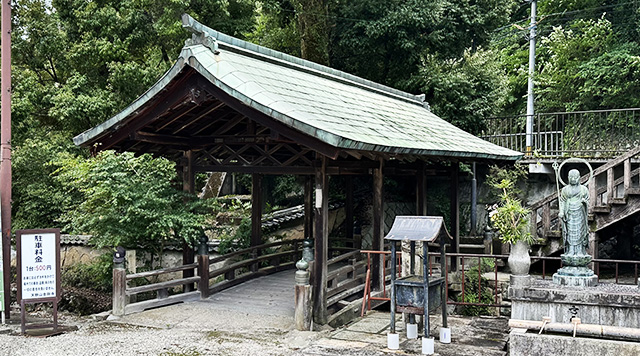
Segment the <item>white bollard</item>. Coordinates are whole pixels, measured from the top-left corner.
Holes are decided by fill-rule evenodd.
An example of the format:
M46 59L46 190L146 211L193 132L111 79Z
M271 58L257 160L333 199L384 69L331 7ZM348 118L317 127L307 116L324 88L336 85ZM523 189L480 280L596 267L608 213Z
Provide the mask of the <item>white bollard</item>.
M440 342L446 344L450 344L451 342L451 328L440 328Z
M417 339L418 337L418 326L419 325L415 324L408 323L407 325L406 323L407 331L407 338L410 339Z
M434 338L432 337L428 338L424 337L422 339L422 354L429 355L435 354L434 353Z
M399 348L399 334L395 333L388 333L387 336L388 349L394 350L398 350Z

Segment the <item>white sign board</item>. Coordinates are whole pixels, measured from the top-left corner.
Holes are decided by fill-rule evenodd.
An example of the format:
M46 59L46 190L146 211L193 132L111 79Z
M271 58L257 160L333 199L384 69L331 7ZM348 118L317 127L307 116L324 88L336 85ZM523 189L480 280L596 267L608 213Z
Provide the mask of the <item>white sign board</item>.
M32 230L23 232L17 236L18 239L20 267L20 291L21 299L27 302L38 299L57 299L58 295L59 278L58 274L59 268L59 232L44 231L42 232Z

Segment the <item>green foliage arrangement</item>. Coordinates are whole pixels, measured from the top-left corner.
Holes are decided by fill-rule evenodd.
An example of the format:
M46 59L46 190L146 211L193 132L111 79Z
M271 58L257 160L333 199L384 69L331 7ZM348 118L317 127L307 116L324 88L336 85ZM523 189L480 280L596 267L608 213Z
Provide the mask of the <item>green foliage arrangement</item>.
M143 248L153 251L159 252L166 241L178 239L192 242L202 235L204 222L213 209L211 202L201 200L185 194L174 186L177 177L174 163L170 161L145 154L137 157L130 153L119 154L112 151L105 151L90 159L69 158L57 172L57 180L71 192L79 194L82 198L79 204L63 214L61 220L67 223L68 231L93 235L91 243L98 247L111 247L120 245L132 248Z
M517 166L512 169L501 168L494 166L491 170L490 176L487 182L490 186L500 191L499 197L500 201L498 208L490 215L492 224L502 242L514 244L519 241L524 241L528 243L534 242L529 229L529 220L530 210L523 206L517 195L519 191L516 186L517 178L527 173L523 167Z

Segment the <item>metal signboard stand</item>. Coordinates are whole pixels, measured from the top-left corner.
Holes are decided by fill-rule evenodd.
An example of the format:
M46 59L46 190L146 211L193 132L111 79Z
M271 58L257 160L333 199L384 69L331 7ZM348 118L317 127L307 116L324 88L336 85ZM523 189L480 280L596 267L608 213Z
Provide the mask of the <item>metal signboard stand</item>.
M57 307L61 295L60 280L60 229L42 229L38 230L20 230L16 231L17 254L17 279L19 284L17 294L17 300L21 307L21 331L24 335L27 329L34 329L53 328L53 334L58 333ZM26 324L25 304L46 303L53 302L53 324Z

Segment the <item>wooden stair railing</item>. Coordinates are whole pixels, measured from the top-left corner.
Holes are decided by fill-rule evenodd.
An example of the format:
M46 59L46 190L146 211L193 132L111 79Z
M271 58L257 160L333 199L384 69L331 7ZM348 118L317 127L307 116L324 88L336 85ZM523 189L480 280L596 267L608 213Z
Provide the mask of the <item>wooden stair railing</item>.
M594 170L593 178L588 185L590 197L589 208L590 213L589 220L595 222L595 229L599 230L635 213L640 211L640 194L640 186L636 180L635 185L633 178L640 177L640 167L632 170L632 159L640 154L640 146L612 160ZM558 222L558 197L556 192L528 206L531 211L531 232L533 236L546 242L550 238L556 238L561 236ZM602 176L606 176L606 185L598 186L598 182L602 180ZM581 177L580 181L583 185L589 178L588 174ZM614 173L622 171L622 176L616 178Z

